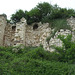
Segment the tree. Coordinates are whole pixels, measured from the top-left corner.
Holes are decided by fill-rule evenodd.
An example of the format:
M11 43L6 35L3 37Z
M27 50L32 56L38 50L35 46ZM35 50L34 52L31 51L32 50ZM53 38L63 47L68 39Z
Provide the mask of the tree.
M39 3L37 6L38 9L40 13L41 21L43 20L41 19L47 18L47 15L48 17L51 13L52 7L53 6L46 2L43 3Z
M67 13L69 18L70 17L72 16L75 17L75 10L71 9L68 9Z
M39 3L37 6L37 7L39 10L42 17L45 16L47 16L47 14L51 13L51 7L52 7L49 3L45 2L43 3Z
M40 12L39 11L36 7L34 8L28 12L26 13L27 19L27 23L30 24L34 22L39 22L40 20Z
M28 24L30 24L36 22L40 22L40 21L46 22L48 19L49 17L48 16L50 15L52 6L48 3L46 2L42 3L40 3L34 8L28 12L29 18L27 20ZM46 20L46 21L45 21L45 20Z
M25 17L25 15L24 11L20 9L21 10L16 11L16 13L14 14L12 14L11 21L12 19L13 23L19 22L22 17Z
M38 3L38 5L29 11L25 11L25 12L22 10L21 9L15 12L17 13L13 14L12 15L11 19L13 23L19 22L22 17L26 18L27 22L29 25L35 22L41 22L39 21L43 22L41 23L50 22L50 20L61 18L67 18L71 16L75 17L75 11L73 9L69 9L57 7L59 6L57 5L52 6L52 5L46 2L42 2L44 3Z

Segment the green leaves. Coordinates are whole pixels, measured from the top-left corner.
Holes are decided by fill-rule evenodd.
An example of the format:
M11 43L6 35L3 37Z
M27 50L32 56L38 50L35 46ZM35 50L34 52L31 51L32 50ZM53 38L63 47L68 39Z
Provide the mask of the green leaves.
M38 10L39 10L42 17L46 16L48 16L46 15L51 13L51 7L52 7L49 3L45 2L43 3L39 3L37 6Z
M55 52L50 53L50 52L45 50L41 47L36 47L38 48L34 47L24 47L24 49L22 50L21 47L17 47L21 50L24 52L18 53L13 53L12 50L14 48L7 47L9 48L1 47L0 48L0 75L67 75L72 74L70 75L75 75L75 65L73 64L64 63L63 60L66 61L68 59L72 60L70 62L70 63L73 62L73 55L75 56L71 50L70 50L65 54L63 55L60 51L60 54ZM73 44L71 48L75 49L75 44ZM61 57L65 57L67 59L59 58ZM56 48L60 50L63 48ZM58 62L61 60L62 60L62 62Z
M65 39L65 36L63 36L59 35L58 38L64 43L63 46L64 47L55 47L56 50L61 56L59 61L63 62L74 63L75 63L75 43L71 41L72 35L68 35Z
M21 10L16 11L16 13L14 15L13 13L11 19L14 23L19 22L22 17L25 17L25 15L24 11L20 9Z
M42 2L44 3L38 3L34 8L29 11L25 11L24 13L24 11L20 9L21 10L16 11L16 13L12 14L11 19L13 22L14 23L19 22L22 17L26 18L27 19L27 23L30 24L34 23L35 22L40 22L40 21L44 23L46 22L50 22L50 20L59 19L66 18L70 18L68 17L74 16L75 18L75 10L71 9L61 8L57 5L54 5L54 6L46 2ZM9 21L8 20L8 22L9 22Z

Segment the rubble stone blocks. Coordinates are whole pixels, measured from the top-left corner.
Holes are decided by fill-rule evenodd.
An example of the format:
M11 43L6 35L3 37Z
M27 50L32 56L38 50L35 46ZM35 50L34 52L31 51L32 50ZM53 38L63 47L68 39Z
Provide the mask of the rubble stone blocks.
M1 15L0 16L0 46L16 46L20 45L29 46L40 46L40 44L42 44L45 50L53 51L55 50L50 47L53 45L62 47L63 42L59 39L57 38L59 34L60 35L64 35L65 37L69 34L72 34L72 41L75 41L75 18L72 17L68 19L67 18L68 24L69 25L72 27L72 31L65 29L67 30L60 29L60 31L57 31L54 36L54 37L49 40L49 43L47 43L46 39L52 34L50 33L54 31L54 29L52 29L49 27L49 23L44 23L42 24L41 22L37 23L33 23L32 25L27 25L26 19L24 18L21 19L20 22L19 22L15 24L13 24L7 23L6 18L5 16Z
M5 29L7 22L6 21L6 17L2 15L0 15L0 46L3 46L4 44L4 35Z

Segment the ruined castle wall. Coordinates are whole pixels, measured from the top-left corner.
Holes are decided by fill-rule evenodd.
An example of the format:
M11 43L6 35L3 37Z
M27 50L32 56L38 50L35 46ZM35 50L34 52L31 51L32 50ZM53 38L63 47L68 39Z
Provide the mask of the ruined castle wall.
M38 45L42 44L45 50L53 51L54 49L51 48L52 44L53 45L57 46L62 47L63 42L59 39L58 38L57 39L58 35L63 35L67 36L68 34L72 34L72 41L75 41L75 18L71 17L70 19L67 19L68 23L72 28L72 31L68 30L65 30L61 29L55 33L54 37L52 37L49 41L49 43L47 43L46 38L50 36L52 31L51 28L50 28L48 23L41 24L43 23L39 22L41 23L34 23L31 25L27 25L26 21L23 17L21 20L21 21L15 24L7 24L6 19L4 16L0 15L0 46L17 46L21 44L23 44L25 46L40 46Z
M15 25L11 24L8 23L5 28L4 41L4 46L13 46L14 42L15 29L12 27L15 27Z
M3 15L0 15L0 46L3 46L4 42L4 34L5 28L7 24L6 19Z
M50 39L49 44L50 49L48 50L52 51L56 50L51 47L53 46L62 47L63 46L63 42L58 38L58 35L64 35L66 39L67 36L72 34L71 31L66 29L67 30L62 29L61 28L59 32L58 30L55 34L55 36Z
M47 23L42 24L40 23L35 23L30 26L27 25L26 28L26 33L25 37L26 35L25 39L26 37L25 45L28 46L39 46L41 43L43 46L46 41L46 38L50 35L51 29L50 27L49 29L49 24Z
M16 27L14 39L14 46L20 45L21 44L25 45L25 35L26 31L25 33L26 27L25 28L26 24L27 26L26 21L23 17L20 22L16 23Z
M49 41L49 51L53 51L56 50L51 47L54 45L60 47L64 46L63 45L63 43L58 37L58 35L64 35L66 39L67 34L68 35L72 35L72 39L71 39L74 43L75 39L75 18L71 17L72 18L67 19L68 25L70 25L72 29L72 31L65 29L67 30L61 29L55 33L54 37L52 37ZM47 45L47 47L48 47L48 46Z
M25 45L26 46L39 46L40 44L44 45L46 41L46 38L50 35L51 31L51 28L50 28L48 23L43 23L45 24L39 23L35 23L31 25L27 25L26 21L23 17L20 22L16 23L15 27L16 25L14 36L14 41L12 42L14 42L13 46L17 46L21 44Z

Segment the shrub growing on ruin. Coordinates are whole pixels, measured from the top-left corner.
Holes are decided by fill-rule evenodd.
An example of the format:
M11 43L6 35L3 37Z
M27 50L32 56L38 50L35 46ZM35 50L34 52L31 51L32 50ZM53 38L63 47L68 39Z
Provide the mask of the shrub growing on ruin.
M61 35L57 37L64 43L63 46L64 47L55 47L56 51L62 56L59 58L59 61L64 62L75 63L75 42L73 42L71 41L72 35L68 35L65 39L65 36L61 36Z

